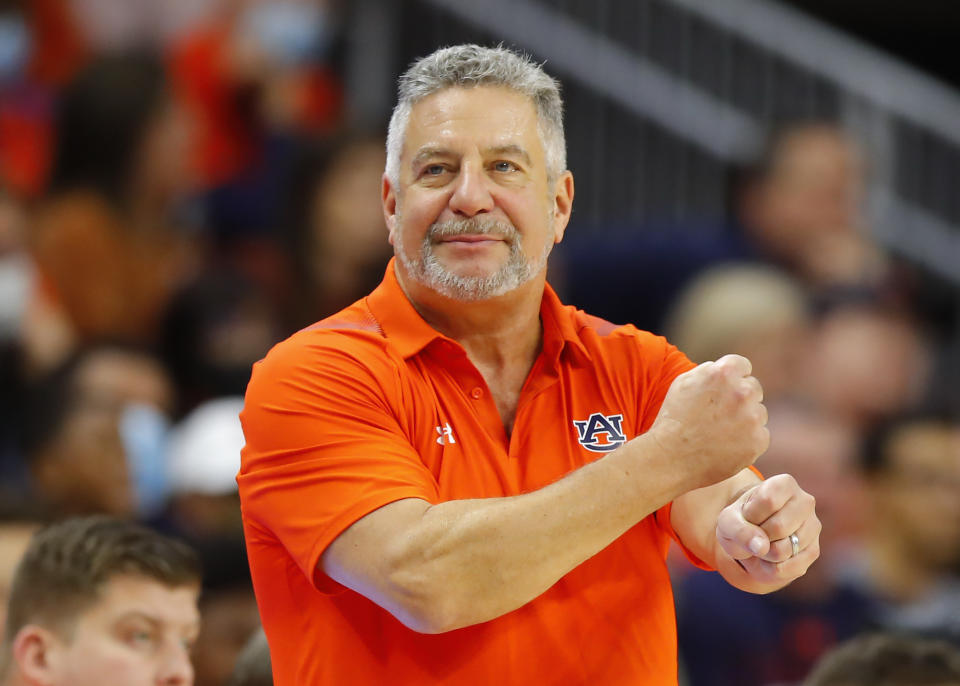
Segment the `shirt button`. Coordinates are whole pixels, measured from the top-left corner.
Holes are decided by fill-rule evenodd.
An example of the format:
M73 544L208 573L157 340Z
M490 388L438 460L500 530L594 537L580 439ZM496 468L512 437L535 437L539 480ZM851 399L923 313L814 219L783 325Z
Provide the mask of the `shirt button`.
M476 387L471 390L470 394L472 398L477 399L481 398L483 394L481 387Z

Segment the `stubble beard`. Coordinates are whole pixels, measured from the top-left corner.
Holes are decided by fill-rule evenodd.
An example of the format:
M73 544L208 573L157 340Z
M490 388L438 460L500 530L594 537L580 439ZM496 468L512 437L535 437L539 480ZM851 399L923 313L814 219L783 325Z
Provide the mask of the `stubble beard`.
M396 255L410 277L430 289L448 298L464 302L474 302L504 295L518 288L531 280L543 269L552 248L552 242L548 240L540 254L530 261L522 250L519 232L509 223L486 217L472 217L467 219L433 223L427 232L415 260L402 247L402 240L398 241ZM447 269L437 256L434 249L441 239L467 234L472 235L494 235L507 242L509 250L508 259L495 273L484 276L463 276Z

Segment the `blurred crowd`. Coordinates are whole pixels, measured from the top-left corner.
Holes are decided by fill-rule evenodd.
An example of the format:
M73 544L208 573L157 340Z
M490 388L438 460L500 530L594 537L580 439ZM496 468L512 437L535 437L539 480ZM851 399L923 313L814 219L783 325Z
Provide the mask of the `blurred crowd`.
M235 480L243 438L237 417L251 366L274 342L360 298L379 282L390 254L379 201L384 157L384 131L351 128L342 79L343 3L321 0L0 0L0 602L7 591L13 567L38 525L69 516L102 513L139 521L192 542L203 562L202 624L193 658L198 686L223 686L234 669L261 671L267 655L246 565ZM870 629L901 631L960 642L960 388L954 384L957 292L875 245L862 205L870 158L849 133L830 121L804 121L779 124L741 167L731 170L729 212L712 227L633 227L579 232L575 216L550 278L567 301L599 316L663 333L697 362L736 352L749 357L766 392L773 444L757 465L767 475L790 471L816 497L824 529L822 559L805 578L773 597L748 596L675 560L680 646L689 686L798 683L831 646Z

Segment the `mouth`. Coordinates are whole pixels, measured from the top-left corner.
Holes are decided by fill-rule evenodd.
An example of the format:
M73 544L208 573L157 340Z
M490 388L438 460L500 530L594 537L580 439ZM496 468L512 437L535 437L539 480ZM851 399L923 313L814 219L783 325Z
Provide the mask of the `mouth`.
M451 236L441 238L439 242L456 243L472 243L495 242L500 242L504 239L486 234L463 234L459 235Z

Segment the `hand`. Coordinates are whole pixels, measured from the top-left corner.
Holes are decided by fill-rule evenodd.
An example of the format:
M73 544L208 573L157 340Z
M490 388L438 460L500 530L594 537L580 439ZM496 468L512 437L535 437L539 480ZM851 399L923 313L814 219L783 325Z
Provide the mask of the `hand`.
M737 473L754 462L769 446L769 433L766 428L767 412L762 403L763 391L758 380L751 375L751 362L740 355L727 355L715 362L707 362L676 378L667 393L656 420L649 432L663 449L675 459L685 472L690 490L714 484Z
M815 512L815 498L800 488L793 476L781 473L747 490L733 503L722 510L717 520L716 534L719 545L733 559L738 560L745 571L758 581L778 588L803 575L820 555L819 536L822 526ZM794 555L791 534L796 534L798 553Z

